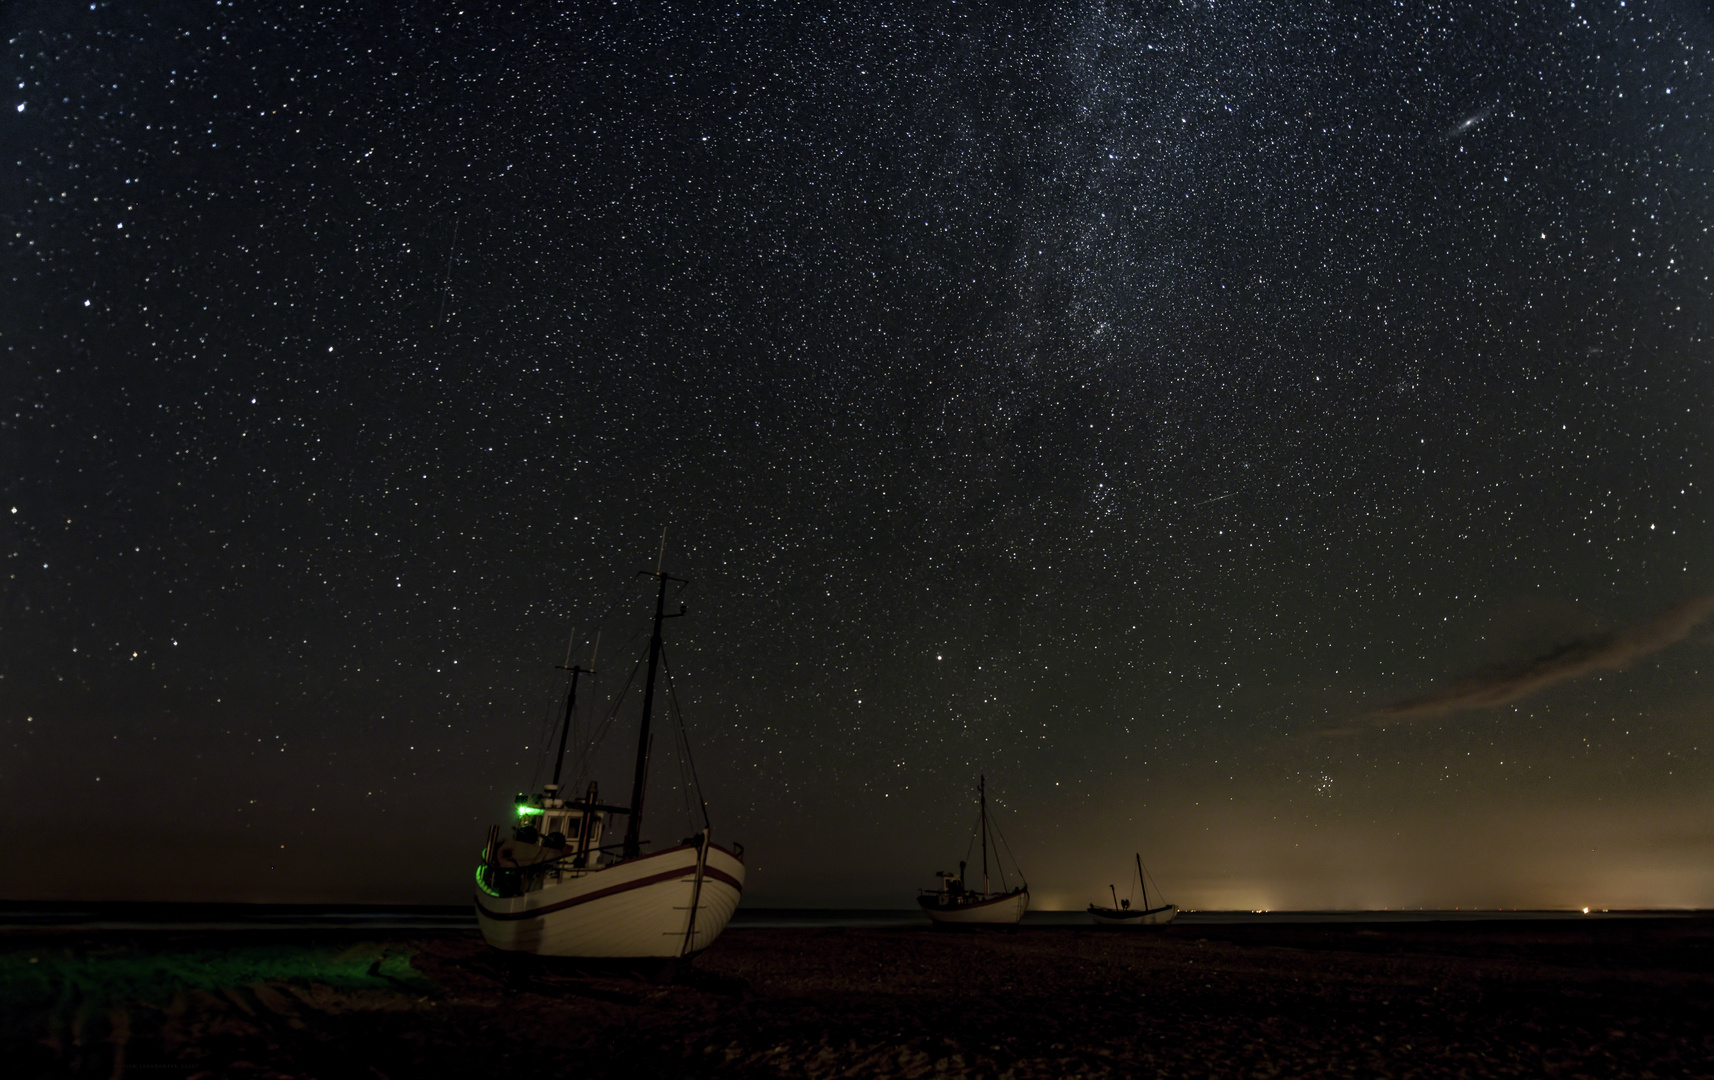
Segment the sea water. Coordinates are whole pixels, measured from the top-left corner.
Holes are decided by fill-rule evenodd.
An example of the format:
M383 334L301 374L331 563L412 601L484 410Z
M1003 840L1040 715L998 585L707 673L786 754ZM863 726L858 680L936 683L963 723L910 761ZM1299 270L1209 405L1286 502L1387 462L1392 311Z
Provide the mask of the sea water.
M176 904L0 902L0 928L54 927L99 930L140 929L324 929L389 931L476 930L474 910L466 905L411 905ZM1304 923L1383 923L1507 921L1696 917L1710 913L1690 910L1636 910L1396 909L1375 911L1181 911L1172 926ZM839 909L739 907L728 926L735 929L814 928L885 929L926 927L932 925L918 909ZM1088 928L1092 922L1084 910L1026 912L1021 925L1030 928Z

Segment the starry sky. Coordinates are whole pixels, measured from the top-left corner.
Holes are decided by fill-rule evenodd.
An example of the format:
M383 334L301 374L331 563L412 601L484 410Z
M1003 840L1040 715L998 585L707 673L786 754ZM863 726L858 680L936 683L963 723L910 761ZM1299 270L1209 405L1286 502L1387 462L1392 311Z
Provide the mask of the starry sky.
M601 745L566 768L624 798L656 559L681 578L665 636L677 713L660 722L645 835L671 841L688 831L678 716L720 840L745 844L752 906L902 907L969 849L978 774L1039 907L1081 907L1143 858L1167 899L1195 908L1714 906L1714 366L1714 15L1693 0L1346 3L568 3L390 5L18 0L0 12L0 820L0 897L462 903L489 823L508 820L512 794L540 780L568 656L596 669L576 725Z

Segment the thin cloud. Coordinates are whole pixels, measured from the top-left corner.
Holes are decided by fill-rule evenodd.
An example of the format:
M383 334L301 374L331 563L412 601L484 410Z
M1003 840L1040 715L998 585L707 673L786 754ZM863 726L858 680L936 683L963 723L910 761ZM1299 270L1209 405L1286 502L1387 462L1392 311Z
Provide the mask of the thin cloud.
M1614 633L1578 639L1519 667L1480 672L1432 692L1377 708L1364 715L1365 720L1378 724L1436 716L1460 710L1497 706L1525 699L1553 685L1599 670L1619 670L1686 637L1714 612L1714 593L1690 599L1644 622Z

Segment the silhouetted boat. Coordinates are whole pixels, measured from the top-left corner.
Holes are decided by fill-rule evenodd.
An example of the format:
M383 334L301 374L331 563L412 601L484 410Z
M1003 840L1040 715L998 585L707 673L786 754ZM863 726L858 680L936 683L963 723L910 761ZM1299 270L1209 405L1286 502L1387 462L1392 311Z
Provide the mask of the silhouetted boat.
M999 861L999 847L995 845L995 862L1002 875L1002 891L991 891L988 855L990 831L985 798L985 776L979 779L980 813L978 831L982 845L982 889L978 891L967 888L964 881L966 864L961 860L958 872L938 871L939 888L919 890L918 903L931 920L944 924L1017 924L1028 909L1029 895L1027 885L1021 882L1014 888L1006 891L1004 870Z
M1113 907L1098 906L1091 902L1087 910L1097 925L1124 928L1161 925L1171 922L1179 911L1175 905L1165 904L1151 908L1148 901L1146 875L1138 852L1136 856L1137 880L1140 884L1143 896L1143 907L1139 909L1132 907L1130 899L1120 900L1116 895L1116 889L1110 885L1114 901Z
M562 799L559 787L561 765L581 668L573 665L553 777L538 794L517 796L518 821L504 840L493 825L477 872L475 907L487 943L499 949L555 956L598 958L682 957L705 949L724 929L739 901L746 876L741 844L729 849L713 844L704 803L702 831L663 850L645 853L640 829L651 744L650 726L667 583L680 580L657 570L658 589L630 805L601 804L596 783L590 782L584 799ZM603 843L609 818L628 816L623 843Z

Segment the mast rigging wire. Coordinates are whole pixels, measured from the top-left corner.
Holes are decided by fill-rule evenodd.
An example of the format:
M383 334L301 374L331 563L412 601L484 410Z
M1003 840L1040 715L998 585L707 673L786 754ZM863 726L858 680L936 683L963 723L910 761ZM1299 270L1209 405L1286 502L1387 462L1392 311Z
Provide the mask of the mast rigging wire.
M678 699L670 667L663 647L661 661L666 677L669 707L677 723L675 731L681 752L680 760L681 782L684 786L687 818L694 822L695 814L690 803L690 792L694 787L697 802L701 810L705 828L711 828L711 821L708 812L706 801L694 763L682 710ZM688 768L688 779L684 774Z

